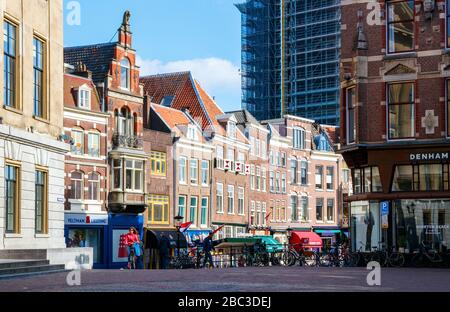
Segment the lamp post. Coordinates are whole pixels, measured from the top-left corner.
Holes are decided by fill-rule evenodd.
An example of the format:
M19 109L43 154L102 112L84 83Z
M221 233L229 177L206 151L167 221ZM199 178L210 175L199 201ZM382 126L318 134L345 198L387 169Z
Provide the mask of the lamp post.
M289 226L286 230L286 232L288 240L288 244L290 244L290 239L292 235L293 229Z
M182 216L178 215L174 217L175 222L175 226L177 230L177 255L181 254L180 253L180 230L182 222L182 220L185 218Z

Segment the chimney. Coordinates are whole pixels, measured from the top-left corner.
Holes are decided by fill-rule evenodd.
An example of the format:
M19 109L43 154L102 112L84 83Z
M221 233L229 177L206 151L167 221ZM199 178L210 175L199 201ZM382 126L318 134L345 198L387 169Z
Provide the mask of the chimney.
M88 70L86 65L84 63L80 62L78 62L75 67L73 72L71 73L74 75L90 79L92 79L92 72Z
M131 14L128 10L124 12L122 24L120 28L118 30L118 43L127 48L131 48L132 44L132 34L130 24L130 20Z

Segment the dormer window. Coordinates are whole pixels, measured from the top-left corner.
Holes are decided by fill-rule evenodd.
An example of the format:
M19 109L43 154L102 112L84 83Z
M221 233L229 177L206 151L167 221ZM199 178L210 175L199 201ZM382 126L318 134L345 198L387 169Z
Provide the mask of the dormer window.
M80 88L78 91L78 107L84 109L90 109L91 92L89 89L85 88Z
M198 141L198 138L195 127L189 126L187 132L187 138L191 140Z
M123 58L120 64L121 70L121 88L130 90L130 68L131 70L130 62L128 58Z
M236 123L232 121L229 121L228 124L227 128L228 130L228 137L235 139L236 137Z

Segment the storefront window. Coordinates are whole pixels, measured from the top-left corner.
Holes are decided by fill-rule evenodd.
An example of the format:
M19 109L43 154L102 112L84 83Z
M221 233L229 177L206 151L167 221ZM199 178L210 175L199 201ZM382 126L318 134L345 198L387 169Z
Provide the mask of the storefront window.
M435 191L444 191L449 190L449 164L423 164L425 165L403 166L396 166L392 187L392 192L397 192L420 191L424 192Z
M446 251L450 242L450 199L445 199L441 200L399 200L394 202L396 234L396 245L406 252L412 252L418 249L422 242L428 247L440 252Z
M442 188L442 166L439 164L431 164L427 165L421 165L419 171L419 175L420 179L419 183L420 187L420 191L440 191Z
M381 179L378 167L367 167L360 169L354 169L354 194L367 193L373 193L382 192L383 190L381 182Z
M371 251L373 247L378 247L380 240L381 242L380 221L380 208L378 202L373 202L363 201L361 202L353 202L351 205L351 216L352 220L351 223L352 245L353 250Z
M103 258L101 246L102 246L101 237L102 229L69 229L69 236L67 242L67 248L74 248L93 247L93 263L103 263Z

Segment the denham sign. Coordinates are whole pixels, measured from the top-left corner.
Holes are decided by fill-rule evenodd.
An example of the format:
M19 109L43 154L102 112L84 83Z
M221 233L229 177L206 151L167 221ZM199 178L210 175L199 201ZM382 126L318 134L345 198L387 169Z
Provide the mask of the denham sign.
M449 161L450 159L450 152L436 152L432 153L428 152L429 153L414 153L410 154L410 161L436 161L434 160L443 161Z

